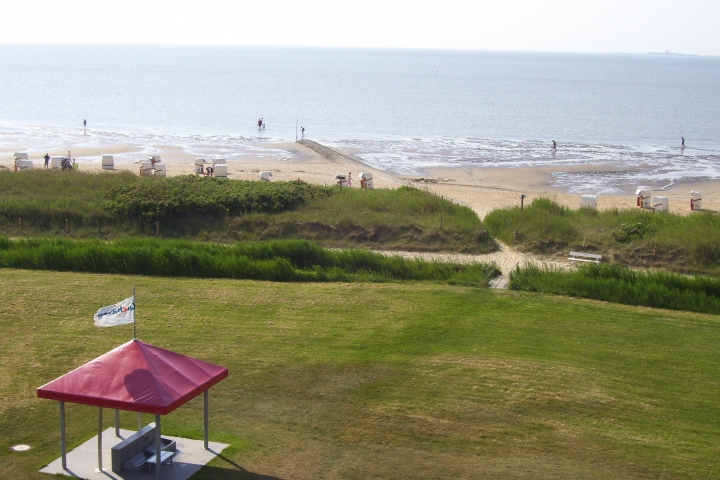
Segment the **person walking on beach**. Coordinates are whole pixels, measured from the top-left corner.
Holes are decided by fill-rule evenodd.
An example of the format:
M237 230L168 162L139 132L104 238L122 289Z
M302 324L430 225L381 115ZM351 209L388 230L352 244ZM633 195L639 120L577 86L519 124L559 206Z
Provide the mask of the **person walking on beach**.
M348 187L352 187L352 181L351 172L349 172L346 181L346 186Z
M302 136L304 137L305 128L302 126L300 127L301 135Z
M44 155L45 165L44 169L48 169L49 167L50 158L49 153L46 153L45 157Z
M263 122L262 118L260 119L258 119L258 129L261 129L262 127Z
M84 128L86 128L87 124L87 122L85 118L83 121Z
M685 147L685 141L684 137L685 136L681 137L681 148L684 149Z
M552 151L555 152L557 148L557 145L555 140L552 140Z

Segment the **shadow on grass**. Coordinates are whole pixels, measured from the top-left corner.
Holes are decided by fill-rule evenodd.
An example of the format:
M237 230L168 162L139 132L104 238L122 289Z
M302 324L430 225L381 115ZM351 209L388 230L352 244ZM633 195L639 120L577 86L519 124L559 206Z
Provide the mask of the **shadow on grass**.
M281 478L273 476L251 472L219 453L216 457L228 464L226 467L210 466L203 467L192 479L205 480L282 480Z

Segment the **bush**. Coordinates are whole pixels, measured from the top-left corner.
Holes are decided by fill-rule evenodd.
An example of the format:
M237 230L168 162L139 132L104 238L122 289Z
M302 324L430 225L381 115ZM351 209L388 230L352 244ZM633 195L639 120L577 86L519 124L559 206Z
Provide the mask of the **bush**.
M150 220L158 218L175 217L189 215L212 216L238 215L251 212L277 213L295 208L312 199L328 197L333 194L334 189L312 185L302 182L271 182L231 181L215 178L203 178L195 176L182 176L117 186L108 193L107 210L131 218Z

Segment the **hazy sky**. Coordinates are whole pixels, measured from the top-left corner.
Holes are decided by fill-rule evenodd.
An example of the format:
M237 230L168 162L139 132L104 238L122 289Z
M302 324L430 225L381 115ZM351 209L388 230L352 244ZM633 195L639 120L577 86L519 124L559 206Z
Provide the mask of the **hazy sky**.
M336 0L224 0L14 0L3 2L0 42L114 43L329 46L432 48L575 52L645 52L670 50L679 53L720 55L720 0L373 0L352 1Z

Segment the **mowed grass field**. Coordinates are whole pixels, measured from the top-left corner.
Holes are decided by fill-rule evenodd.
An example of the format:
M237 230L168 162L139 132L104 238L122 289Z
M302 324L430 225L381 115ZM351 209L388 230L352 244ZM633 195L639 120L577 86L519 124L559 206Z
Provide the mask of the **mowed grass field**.
M0 478L49 478L36 470L59 456L58 403L37 399L34 389L132 338L132 326L97 329L91 319L97 308L128 297L132 286L137 286L138 330L140 340L229 367L230 377L211 390L211 439L232 445L193 479L542 478L716 478L720 476L720 319L715 316L633 307L537 294L425 283L357 283L305 284L0 270ZM202 400L201 396L163 419L164 433L202 438ZM73 446L93 436L97 428L97 408L69 404L67 411L68 442ZM136 428L136 414L122 413L123 428ZM10 446L23 443L34 447L29 452L13 453ZM112 413L106 412L106 427L112 426Z

